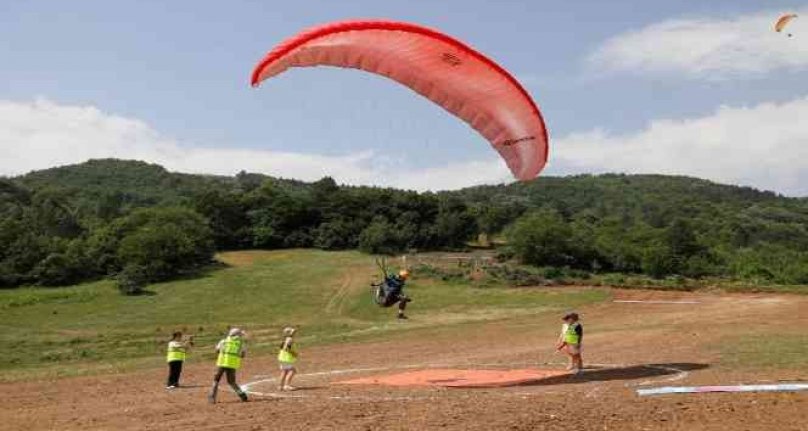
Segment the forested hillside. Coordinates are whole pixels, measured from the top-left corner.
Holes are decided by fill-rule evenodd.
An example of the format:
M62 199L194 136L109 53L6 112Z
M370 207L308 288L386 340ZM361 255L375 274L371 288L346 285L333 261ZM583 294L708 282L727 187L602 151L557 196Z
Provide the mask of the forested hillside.
M536 266L568 267L591 272L644 273L658 278L673 274L691 277L714 276L750 280L759 283L808 284L808 200L783 197L770 192L718 184L693 178L652 175L612 175L539 178L529 183L475 187L453 192L425 193L380 188L339 186L330 178L308 183L244 173L231 177L178 174L140 161L94 160L82 164L39 171L19 177L0 180L0 286L11 287L26 284L61 285L98 277L117 276L123 291L134 291L147 282L170 278L208 264L215 250L257 248L314 247L325 249L358 249L374 253L396 253L409 250L459 249L481 236L507 239L502 254Z
M736 277L757 282L808 283L808 206L805 199L786 198L773 193L745 187L728 186L694 178L653 175L603 175L560 178L545 178L530 183L470 188L455 193L473 208L485 208L477 226L483 231L494 233L505 229L512 251L525 261L539 265L568 266L591 270L649 274L658 277L671 274L699 277L708 275ZM514 223L513 215L531 212Z

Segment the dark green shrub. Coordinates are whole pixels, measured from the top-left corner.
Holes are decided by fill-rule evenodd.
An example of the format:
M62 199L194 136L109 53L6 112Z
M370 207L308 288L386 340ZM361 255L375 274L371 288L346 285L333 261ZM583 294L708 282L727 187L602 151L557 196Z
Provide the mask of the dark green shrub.
M149 278L147 269L145 267L135 264L128 264L116 277L116 286L120 293L131 296L143 294L148 283Z

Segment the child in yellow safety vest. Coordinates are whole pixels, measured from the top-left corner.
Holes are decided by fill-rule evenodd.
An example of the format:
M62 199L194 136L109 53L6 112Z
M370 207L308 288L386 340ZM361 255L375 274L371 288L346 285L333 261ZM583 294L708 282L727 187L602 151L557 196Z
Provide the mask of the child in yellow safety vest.
M558 340L557 351L562 351L569 356L569 364L567 369L577 373L581 371L583 366L581 351L583 332L583 327L579 320L579 315L574 312L569 312L563 318L562 330Z
M243 402L248 401L247 393L236 383L236 371L240 368L242 359L246 356L246 349L243 338L246 334L240 329L236 328L232 328L225 339L220 340L216 347L217 356L217 360L216 364L217 368L208 398L209 402L212 404L216 402L218 387L222 375L226 375L227 381L230 386Z
M283 330L283 340L281 344L277 358L281 372L279 384L279 390L284 391L291 391L297 389L291 385L291 382L297 371L295 365L298 358L298 353L294 344L294 336L296 332L296 328L292 327L285 327Z
M182 332L178 331L172 334L172 339L168 342L166 359L169 369L169 373L166 386L167 389L174 389L178 387L184 361L185 361L189 347L193 346L193 336L188 337L188 339L184 341Z

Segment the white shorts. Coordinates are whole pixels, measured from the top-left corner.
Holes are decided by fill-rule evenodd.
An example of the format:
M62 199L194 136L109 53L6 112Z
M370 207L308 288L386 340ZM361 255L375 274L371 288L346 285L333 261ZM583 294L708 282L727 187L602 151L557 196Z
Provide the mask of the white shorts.
M280 370L285 371L293 370L295 369L295 365L293 363L285 362L279 362L279 366Z
M574 355L581 354L582 348L581 349L581 344L568 344L564 346L564 350L569 354Z

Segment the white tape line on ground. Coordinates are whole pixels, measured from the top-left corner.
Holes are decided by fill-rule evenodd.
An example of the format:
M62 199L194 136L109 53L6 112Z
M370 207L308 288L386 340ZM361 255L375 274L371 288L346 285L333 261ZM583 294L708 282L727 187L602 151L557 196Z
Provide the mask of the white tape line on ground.
M325 376L368 372L389 371L395 369L417 368L421 367L425 368L430 366L427 365L404 365L406 366L386 367L364 368L357 368L314 372L302 374L297 374L297 378L306 377L310 377ZM249 392L249 388L255 385L265 383L269 383L277 381L277 377L271 377L262 379L247 383L241 386L244 390Z
M701 301L689 301L685 300L681 301L675 301L653 300L614 300L613 303L630 303L653 304L699 304Z
M683 370L673 367L661 365L642 365L646 368L661 370L674 373L672 374L674 375L665 377L659 376L658 378L646 380L638 383L627 383L626 387L643 386L656 383L667 383L684 379L689 375L688 371Z
M677 387L673 386L644 389L637 389L637 394L641 396L650 395L672 394L691 393L733 392L783 392L808 391L808 384L791 383L789 384L775 384L753 385L715 386Z
M378 396L378 397L363 395L358 396L354 395L318 395L318 396L306 394L283 393L275 392L250 392L251 395L263 396L264 397L284 399L298 399L313 398L335 400L360 401L410 401L432 399L438 398L424 396L420 397L404 396Z
M376 372L409 369L462 367L525 367L547 365L559 366L565 364L554 362L537 363L533 362L511 363L472 363L413 364L382 367L351 368L347 369L330 370L299 374L298 377L308 377L329 376L351 374L366 372ZM272 392L262 392L251 390L252 387L260 384L276 382L277 378L271 377L246 383L241 387L247 392L253 395L277 398L294 398L298 399L315 397L325 399L363 401L406 401L431 399L435 397L398 397L382 396L378 397L345 395L315 395ZM674 375L661 380L648 380L628 386L641 386L646 384L675 381L686 377L689 372L672 367L660 365L641 365L644 367L672 372ZM584 370L584 373L595 371L599 369L617 369L631 366L627 364L613 364L591 363L588 366L598 367L594 370ZM516 396L533 396L537 394L518 392L520 393L507 393ZM593 390L590 396L597 392Z

